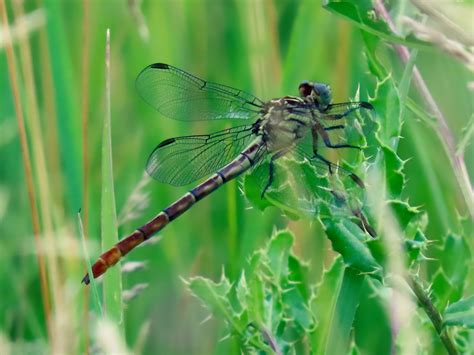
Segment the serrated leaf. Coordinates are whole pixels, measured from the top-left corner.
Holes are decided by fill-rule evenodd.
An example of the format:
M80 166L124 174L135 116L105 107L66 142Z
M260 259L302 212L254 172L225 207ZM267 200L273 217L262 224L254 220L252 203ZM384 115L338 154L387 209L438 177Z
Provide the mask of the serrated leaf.
M365 54L367 59L367 63L370 71L379 81L388 76L389 73L383 64L377 56L377 49L379 45L380 41L379 37L367 32L362 31L362 36L365 46Z
M455 291L452 284L442 270L438 270L432 281L431 289L436 298L435 304L438 310L442 310L445 308L449 301L452 296L453 291Z
M294 241L294 237L292 233L288 231L280 231L272 237L267 248L267 255L269 259L270 264L270 268L274 276L275 282L276 284L280 284L281 278L288 276L288 260L290 252L292 246Z
M297 288L307 304L308 301L309 303L310 293L307 288L309 281L307 276L309 271L309 267L296 257L290 254L288 261L289 270L289 274L288 281Z
M470 248L463 237L453 234L449 234L445 240L444 249L440 259L442 267L447 277L453 285L459 285L462 291L462 286L464 285L466 276L467 276L468 264L471 259Z
M371 254L377 262L377 263L383 267L384 267L387 260L387 256L386 243L381 239L371 239L366 242L366 244Z
M257 272L249 276L248 287L248 291L246 299L247 306L249 315L257 324L260 327L264 325L267 318L267 314L269 313L265 308L265 296L264 285L259 272Z
M371 254L369 249L364 241L365 237L364 233L355 225L352 222L345 220L338 222L331 220L324 220L323 222L325 226L327 235L331 241L334 250L341 254L346 265L350 266L362 273L367 274L372 277L381 280L382 278L382 269Z
M230 291L231 287L229 280L223 277L219 283L215 283L211 280L201 277L194 277L189 280L189 288L195 296L202 300L205 305L215 314L222 316L235 328L242 332L246 325L240 324L237 316L232 308L230 303L227 297Z
M242 272L240 279L236 286L236 295L237 299L239 302L242 309L248 308L247 307L247 295L249 291L248 288L245 275L245 272Z
M444 316L444 326L461 326L469 328L474 330L474 295L459 301L450 305L446 310Z
M375 92L375 96L371 101L375 108L380 121L381 129L378 134L381 142L390 147L396 147L400 135L402 120L399 93L391 75L389 75L382 80L377 82L377 86Z
M403 162L398 156L392 149L385 145L381 145L381 149L380 151L383 156L383 169L388 192L392 198L397 198L400 196L405 185L405 176L402 171L403 167Z
M333 13L340 15L350 21L362 30L377 36L387 41L412 47L428 49L432 47L432 45L428 43L412 37L401 37L392 32L387 24L382 20L376 18L373 10L371 1L362 1L328 1L324 6L324 8Z
M428 240L422 231L418 228L413 239L409 239L405 239L405 249L407 252L408 258L411 263L419 260L423 260L423 256L422 252L428 248ZM407 231L406 234L407 238L411 236Z
M293 287L289 289L284 291L282 296L282 300L286 307L288 307L288 314L292 320L300 326L301 326L302 330L298 335L298 337L295 341L302 337L305 333L309 331L314 327L315 323L314 319L304 299L297 288Z
M418 215L419 211L417 208L410 206L407 202L399 200L391 200L387 201L388 205L395 214L400 225L403 227L407 226L410 222L414 218Z

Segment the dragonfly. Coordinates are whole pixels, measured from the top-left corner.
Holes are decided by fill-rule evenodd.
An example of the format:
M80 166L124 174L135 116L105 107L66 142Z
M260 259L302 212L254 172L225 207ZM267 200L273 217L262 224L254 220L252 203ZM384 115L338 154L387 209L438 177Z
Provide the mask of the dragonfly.
M286 96L265 102L247 92L224 85L206 81L168 64L154 63L142 70L136 80L137 91L145 101L163 115L176 120L186 121L211 120L253 120L250 124L236 126L210 134L184 136L167 139L158 144L150 155L146 164L146 171L154 180L175 186L183 186L200 179L207 178L159 213L149 221L102 254L92 266L92 275L86 274L81 282L89 284L91 277L98 278L137 246L146 241L201 200L226 183L248 171L264 170L261 186L261 199L271 192L277 181L277 162L292 154L303 158L306 164L318 171L323 171L330 177L337 174L341 175L359 189L364 189L364 183L356 174L340 166L321 154L320 148L360 150L359 146L343 141L334 142L331 133L344 131L354 112L373 111L373 106L367 102L355 102L333 103L331 89L328 84L305 81L299 85L299 96ZM350 210L360 228L373 237L377 235L360 208L351 206ZM343 192L329 187L328 191L335 199L349 205L347 196Z

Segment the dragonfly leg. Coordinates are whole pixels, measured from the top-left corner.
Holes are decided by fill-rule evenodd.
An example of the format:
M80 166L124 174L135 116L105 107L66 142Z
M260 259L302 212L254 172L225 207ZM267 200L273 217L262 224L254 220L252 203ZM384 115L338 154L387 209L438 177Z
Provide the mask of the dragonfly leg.
M314 155L312 159L314 159L315 158L320 160L327 165L329 173L332 175L333 174L333 170L332 167L333 163L328 160L319 154L320 153L314 152Z
M334 114L328 114L324 116L325 119L334 120L342 119L343 118L347 116L360 107L351 108L342 113Z
M328 160L319 154L317 150L318 150L318 140L319 136L318 135L318 131L314 125L311 132L312 134L312 148L314 156L313 155L312 159L316 158L321 160L322 161L327 165L329 173L332 175L332 163Z
M341 119L347 116L353 112L357 110L362 108L366 109L373 110L373 106L370 104L366 102L359 102L357 103L351 103L352 107L341 113L337 113L329 114L331 113L324 114L324 119L331 120L336 120Z
M368 233L372 238L376 238L377 234L374 228L372 227L367 219L363 213L360 209L355 209L352 211L353 215L357 218L357 223L359 227L362 230Z
M325 132L326 131L330 131L338 129L343 129L346 127L343 125L336 125L332 126L324 127Z
M348 144L332 144L329 137L328 133L320 123L315 123L313 127L313 131L315 130L320 135L323 140L324 144L329 148L348 148L361 149L360 147ZM314 137L314 132L313 135Z
M288 152L288 150L284 150L274 154L271 158L269 164L269 178L261 194L261 198L263 198L266 192L273 182L274 178L275 168L275 163L274 165L275 160L276 160L284 155Z

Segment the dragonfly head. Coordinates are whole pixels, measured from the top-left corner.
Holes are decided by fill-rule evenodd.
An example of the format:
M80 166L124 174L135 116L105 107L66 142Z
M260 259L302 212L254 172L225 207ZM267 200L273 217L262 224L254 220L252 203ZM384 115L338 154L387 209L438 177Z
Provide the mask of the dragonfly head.
M326 108L330 104L332 100L332 96L331 87L327 84L321 83L317 83L309 82L305 81L300 84L299 89L300 95L303 97L311 96L314 100L317 105L322 108Z

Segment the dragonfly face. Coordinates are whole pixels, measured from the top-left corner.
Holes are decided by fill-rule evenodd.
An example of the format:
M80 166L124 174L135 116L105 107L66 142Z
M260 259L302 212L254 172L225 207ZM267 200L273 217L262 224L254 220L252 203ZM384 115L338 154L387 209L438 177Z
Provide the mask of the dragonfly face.
M156 146L148 159L146 170L150 176L158 181L177 186L186 185L204 177L208 178L102 255L93 266L93 277L99 276L135 247L149 238L200 200L214 191L221 185L251 169L260 177L261 197L275 193L280 185L293 185L301 195L294 200L298 205L303 201L306 205L327 199L346 204L362 229L375 237L375 231L368 223L360 208L351 204L350 194L321 180L321 176L327 180L346 181L360 191L363 187L362 181L353 173L332 162L322 154L322 148L335 150L347 148L358 152L360 147L345 140L344 132L354 134L354 113L372 110L372 106L365 102L332 103L331 89L327 84L304 82L299 86L300 97L287 96L265 102L246 92L227 86L202 80L182 70L163 63L157 63L147 67L137 76L136 87L143 99L163 115L173 119L185 121L208 120L247 120L252 122L209 134L185 136L167 139ZM295 172L302 166L302 172L280 178L276 163L291 156L293 160L291 171ZM83 282L89 283L89 275L85 275ZM283 205L292 199L284 197ZM272 200L277 200L276 195L272 195Z
M315 103L316 107L320 110L326 110L328 106L332 103L332 95L331 88L328 84L322 83L314 83L305 81L299 85L299 90L301 97L312 97Z

